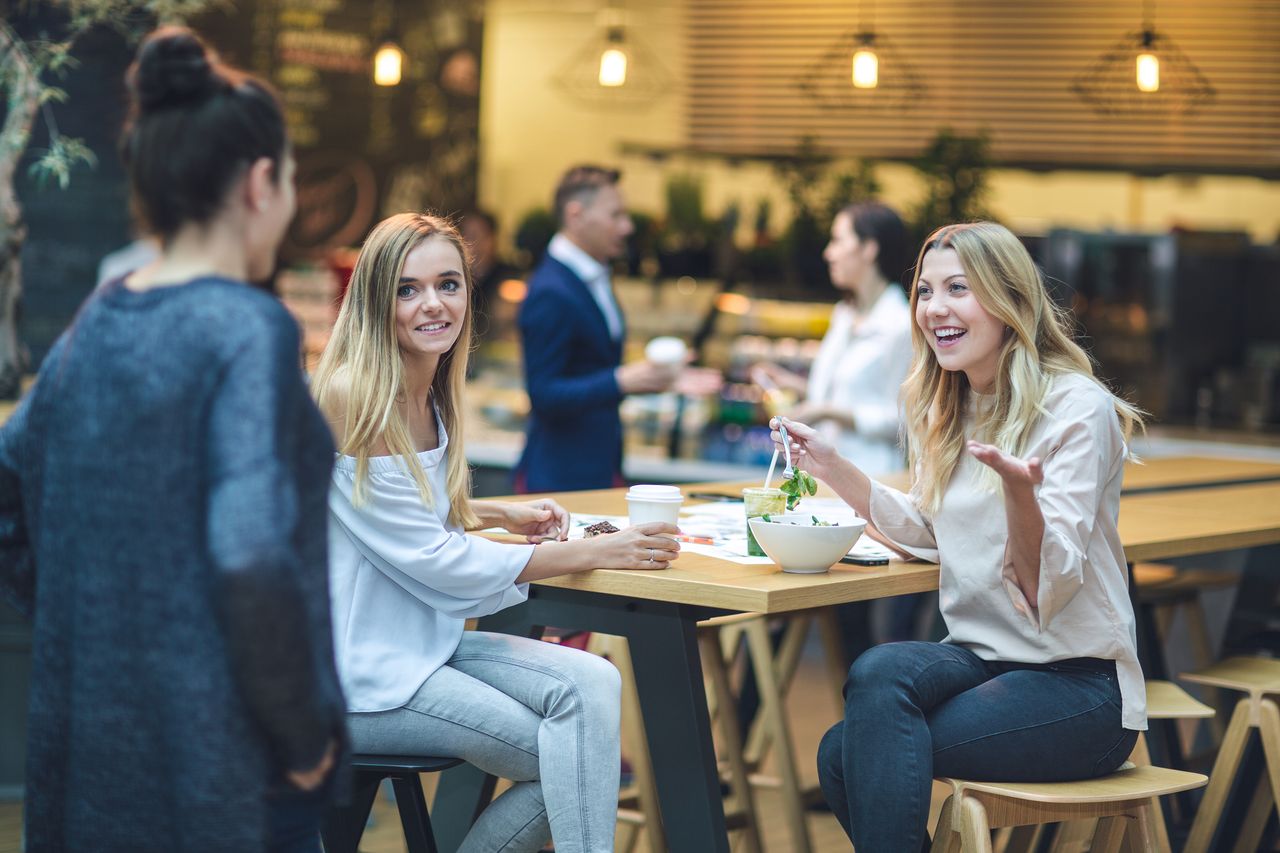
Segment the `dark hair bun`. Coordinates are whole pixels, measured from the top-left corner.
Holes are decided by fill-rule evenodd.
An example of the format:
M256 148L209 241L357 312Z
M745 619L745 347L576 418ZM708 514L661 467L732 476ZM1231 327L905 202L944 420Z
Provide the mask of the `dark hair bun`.
M217 59L193 31L180 27L164 27L153 32L142 44L130 76L130 83L139 107L144 112L203 101L218 89L222 81L215 67Z

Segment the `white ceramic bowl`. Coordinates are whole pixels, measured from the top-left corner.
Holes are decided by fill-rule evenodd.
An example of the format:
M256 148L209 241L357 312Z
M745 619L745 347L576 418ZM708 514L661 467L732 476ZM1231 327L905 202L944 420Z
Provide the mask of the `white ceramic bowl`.
M750 518L748 522L757 541L766 554L786 572L799 573L817 573L824 572L846 555L858 540L866 526L866 520L860 518L842 517L832 526L813 526L811 514L798 511L779 515L770 515L770 522L760 518Z

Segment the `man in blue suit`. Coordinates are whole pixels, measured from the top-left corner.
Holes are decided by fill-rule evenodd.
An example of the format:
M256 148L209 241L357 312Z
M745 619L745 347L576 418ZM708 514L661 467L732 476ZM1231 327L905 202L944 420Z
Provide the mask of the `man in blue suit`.
M620 172L593 166L576 166L564 174L556 190L554 204L559 227L542 261L529 278L527 295L519 314L526 384L531 406L525 450L516 471L517 486L529 492L608 488L622 483L622 427L617 406L626 394L667 391L676 379L680 368L643 361L621 365L626 324L612 290L609 262L625 253L625 239L635 230L618 185Z

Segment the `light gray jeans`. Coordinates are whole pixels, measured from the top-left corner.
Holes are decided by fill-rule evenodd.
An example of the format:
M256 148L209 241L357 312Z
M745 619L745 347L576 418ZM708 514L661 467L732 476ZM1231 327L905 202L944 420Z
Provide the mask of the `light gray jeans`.
M486 772L516 783L485 809L460 848L458 853L521 853L538 850L552 837L557 853L598 853L612 850L616 817L620 762L619 728L620 676L612 664L594 654L522 637L467 631L451 660L429 677L405 707L387 711L352 713L347 718L355 752L459 757Z

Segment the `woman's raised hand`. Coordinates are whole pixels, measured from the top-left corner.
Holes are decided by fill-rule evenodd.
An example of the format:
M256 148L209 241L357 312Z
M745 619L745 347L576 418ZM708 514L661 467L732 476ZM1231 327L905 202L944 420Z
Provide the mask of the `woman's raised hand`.
M598 568L626 569L663 569L679 556L679 543L666 534L674 535L680 531L676 526L663 522L648 522L624 529L619 532L599 535L582 541L596 550L592 558Z
M794 467L803 469L816 478L825 480L840 457L834 446L821 437L817 431L804 423L781 417L775 417L770 420L771 438L783 454L779 424L785 427L791 442L792 463Z
M974 441L969 441L966 448L975 458L995 471L1002 479L1006 487L1018 491L1029 491L1044 481L1044 475L1041 460L1037 457L1024 460L1005 453L995 446Z
M509 532L524 535L528 542L535 544L546 541L563 540L567 538L570 524L569 512L553 500L547 499L536 499L525 502L508 504L508 509L504 526Z

